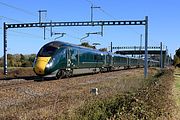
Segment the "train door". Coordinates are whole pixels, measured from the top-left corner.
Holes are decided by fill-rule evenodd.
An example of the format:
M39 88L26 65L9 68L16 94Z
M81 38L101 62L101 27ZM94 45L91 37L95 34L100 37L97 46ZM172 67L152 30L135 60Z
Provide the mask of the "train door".
M67 61L68 65L67 63L68 67L74 68L78 67L78 50L75 48L70 48L69 47L68 52L67 59L68 57Z
M128 56L127 61L127 68L131 67L130 66L130 58Z
M112 56L109 54L107 54L106 59L106 65L108 66L112 66Z
M71 65L71 51L70 53L71 49L72 48L67 48L67 67L70 67Z

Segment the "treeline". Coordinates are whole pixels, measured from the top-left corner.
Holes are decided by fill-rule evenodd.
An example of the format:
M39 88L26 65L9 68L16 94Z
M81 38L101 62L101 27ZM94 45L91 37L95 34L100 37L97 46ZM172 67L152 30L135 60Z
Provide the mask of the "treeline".
M21 54L13 54L15 55L11 54L7 54L7 56L8 62L7 60L8 67L32 67L34 60L36 56L36 54L25 55ZM0 60L0 67L4 66L3 65L3 57L1 57Z
M91 46L88 42L84 42L82 43L78 46L82 46L90 48L96 49L96 47L92 45ZM107 51L107 48L101 48L98 50L103 52Z

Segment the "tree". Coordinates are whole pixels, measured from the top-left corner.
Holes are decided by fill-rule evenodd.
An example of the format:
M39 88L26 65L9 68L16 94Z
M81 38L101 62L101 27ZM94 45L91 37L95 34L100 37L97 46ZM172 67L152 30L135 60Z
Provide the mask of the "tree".
M177 51L176 49L176 54L174 56L174 63L173 63L175 67L178 66L180 66L180 47Z
M7 56L8 62L7 60L8 67L32 67L34 60L36 56L36 54L25 55L21 54L17 54L11 55L13 54L7 54ZM0 60L0 67L4 66L3 65L3 57L1 57Z
M22 63L26 60L24 55L22 54L20 54L21 58L20 56L20 62Z
M15 60L13 55L11 54L7 54L8 63L8 67L14 67L15 63Z
M0 67L4 66L3 65L3 57L1 57L0 60Z
M32 67L32 63L30 61L26 61L22 63L21 67Z
M96 49L95 46L89 45L89 43L88 42L84 42L79 45L81 46L87 47L91 48Z
M107 50L107 48L100 48L99 51L106 52Z
M176 49L176 54L180 59L180 47L177 51Z
M33 63L36 56L36 54L31 54L29 57L28 62L29 60L32 64Z

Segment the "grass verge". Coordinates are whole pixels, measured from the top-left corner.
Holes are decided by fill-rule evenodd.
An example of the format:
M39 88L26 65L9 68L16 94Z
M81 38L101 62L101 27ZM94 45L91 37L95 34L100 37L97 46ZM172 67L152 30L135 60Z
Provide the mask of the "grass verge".
M174 99L176 103L176 109L174 113L175 118L173 118L177 120L180 119L179 117L180 115L180 68L177 67L174 71L174 76L175 80L173 88L173 91Z
M163 70L157 74L153 77L147 80L148 81L146 87L143 88L137 91L132 93L128 93L121 95L115 95L109 98L104 99L98 98L100 99L95 99L92 101L87 101L85 106L82 106L76 110L74 116L72 118L80 120L92 120L123 119L154 119L170 119L172 118L172 114L171 114L174 107L174 103L172 100L172 95L173 75L173 70L170 69L166 70L168 69L164 70Z

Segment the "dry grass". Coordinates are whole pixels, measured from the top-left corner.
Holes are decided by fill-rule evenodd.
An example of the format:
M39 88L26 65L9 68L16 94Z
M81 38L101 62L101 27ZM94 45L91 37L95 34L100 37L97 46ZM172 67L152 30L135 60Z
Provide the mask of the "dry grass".
M69 78L58 80L47 81L37 82L31 82L19 84L12 85L8 83L9 86L4 86L6 87L1 86L1 81L0 84L0 118L5 119L16 119L20 120L33 119L74 119L71 117L75 114L74 110L83 105L88 101L94 100L95 98L105 99L116 94L122 94L126 92L132 92L143 87L145 84L143 73L143 69L132 69L130 70L126 70L107 73L101 73L92 75ZM95 87L99 88L99 95L97 96L90 94L90 90ZM150 77L156 73L156 69L149 69ZM3 82L3 85L7 83ZM24 81L26 80L21 80Z
M94 119L94 120L99 119L105 119L109 118L110 120L119 119L126 120L147 119L170 120L175 117L173 115L173 111L175 107L174 101L172 99L172 88L174 80L173 79L173 71L170 69L166 70L164 70L153 77L149 79L149 82L147 82L147 86L145 86L137 91L134 91L130 93L123 94L112 96L109 98L105 100L102 99L96 100L92 103L86 103L89 105L82 106L78 111L76 116L78 116L77 119L85 119L89 120Z
M171 111L174 105L172 99L172 89L173 79L172 70L165 70L163 74L158 74L158 76L152 77L157 73L157 69L151 68L149 71L149 79L144 79L143 72L145 71L142 69L134 69L105 73L101 73L92 75L84 76L80 76L58 80L56 80L37 82L33 81L29 82L20 79L5 81L4 80L0 81L0 119L12 119L16 120L43 119L75 119L78 109L85 106L88 103L93 106L92 101L100 100L103 101L112 101L109 98L115 99L119 95L121 99L124 106L124 111L119 113L124 114L123 119L129 118L127 116L133 117L134 110L139 113L144 112L148 115L154 116L150 118L167 119L172 118ZM23 67L19 70L12 70L12 71L9 77L17 78L17 76L23 76L34 75L31 68L25 70ZM97 96L90 93L91 88L95 88L95 87L99 89L99 95ZM180 88L180 84L178 81L176 85L178 91ZM115 115L110 118L115 119L118 114L113 114ZM131 112L127 111L131 105Z
M174 71L174 76L175 80L173 88L173 91L174 99L176 103L176 109L174 113L174 119L179 120L180 120L180 116L179 118L180 114L180 68L177 67Z
M8 75L4 75L3 73L3 69L1 67L0 72L0 79L2 80L4 78L15 78L22 77L31 76L35 76L35 72L34 74L33 69L32 67L12 67L14 68L9 67L8 70Z

